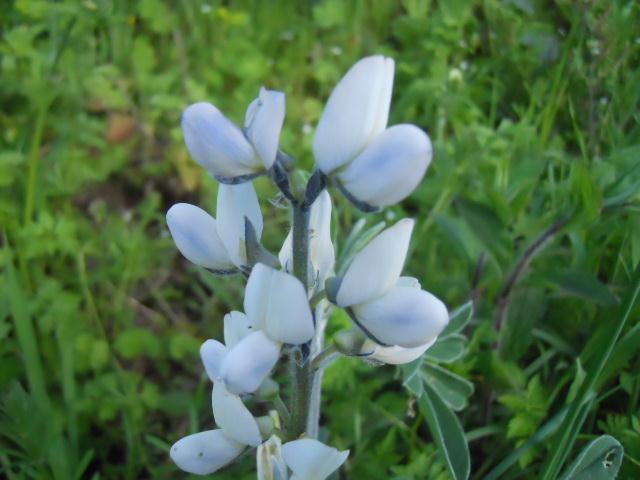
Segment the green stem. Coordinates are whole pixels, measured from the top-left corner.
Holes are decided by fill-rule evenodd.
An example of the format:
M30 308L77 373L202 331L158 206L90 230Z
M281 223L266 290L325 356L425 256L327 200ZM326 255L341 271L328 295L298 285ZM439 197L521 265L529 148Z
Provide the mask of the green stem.
M37 178L38 166L40 155L40 149L46 117L48 110L48 102L46 102L39 107L36 119L34 132L28 158L28 167L25 204L23 223L28 226L32 218L33 214L35 194L37 186Z
M309 361L303 358L302 351L296 347L290 356L290 367L292 379L291 418L287 430L288 438L296 438L305 432L309 409L311 393L313 382L313 372ZM292 203L293 219L292 225L293 233L293 273L302 283L307 291L309 239L309 210L298 203Z

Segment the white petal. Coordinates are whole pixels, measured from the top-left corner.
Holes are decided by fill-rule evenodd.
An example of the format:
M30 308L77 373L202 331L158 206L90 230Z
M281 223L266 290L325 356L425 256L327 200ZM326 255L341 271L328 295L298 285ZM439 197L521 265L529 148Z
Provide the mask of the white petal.
M430 347L434 344L437 339L437 337L431 341L418 347L412 348L405 348L397 346L383 347L370 340L365 341L361 350L362 354L373 352L372 354L366 357L388 364L392 364L396 365L408 363L420 357Z
M251 333L257 330L256 326L243 312L233 311L225 315L224 320L224 336L226 347L229 349L233 348L238 342Z
M250 220L260 240L263 228L263 221L257 196L251 181L236 185L219 184L217 201L217 211L218 217L217 230L232 262L237 266L246 265L245 234L245 217Z
M282 456L282 447L281 440L276 435L272 435L269 439L258 447L256 456L257 480L287 480L287 468Z
M221 375L229 391L238 394L254 392L268 375L277 362L280 352L280 344L268 338L263 331L258 331L248 335L232 348L224 358L221 368Z
M270 169L275 160L279 145L280 135L284 120L285 114L285 94L282 92L261 88L258 98L252 102L247 110L245 121L245 127L247 135L257 153L261 158L266 169Z
M344 276L337 294L337 302L339 306L345 307L367 301L382 294L395 285L398 280L404 264L414 223L412 219L404 219L379 234L356 255Z
M199 475L206 475L211 474L230 463L244 450L245 446L229 438L220 430L209 430L190 435L179 440L171 447L170 454L172 459L178 467L187 472Z
M448 314L446 306L436 297L428 292L410 287L394 287L382 296L365 303L354 305L353 310L359 322L379 341L388 345L396 345L407 348L420 347L433 341L445 327L448 322Z
M262 168L262 163L240 129L230 121L214 106L208 103L202 102L189 106L182 115L182 126L185 142L190 153L197 163L214 175L229 177L234 177L254 173Z
M290 344L301 344L311 340L314 334L314 326L312 313L308 301L306 292L301 282L291 274L274 270L271 278L269 298L265 328L269 337L279 342Z
M284 241L278 256L279 261L281 266L284 271L291 273L293 272L293 263L292 240L292 230L290 230L287 236Z
M172 206L168 211L166 217L168 226L175 243L182 255L192 262L203 267L224 270L234 267L218 234L216 220L202 209L196 206L184 203L179 203Z
M212 396L212 405L214 418L216 423L228 437L242 444L249 445L254 447L258 445L262 442L257 422L253 416L243 403L239 396L228 392L223 381L215 381Z
M315 285L317 289L321 289L327 276L333 272L335 261L335 250L331 240L331 214L332 208L331 197L325 189L315 201L311 208L309 222L310 237L309 248L309 270L308 279L309 285ZM291 273L293 269L292 246L292 233L290 230L279 253L279 261L284 270Z
M313 141L313 149L316 161L320 169L327 174L349 163L364 150L368 143L386 128L390 103L393 80L394 63L392 59L377 55L362 59L353 65L331 93L317 128Z
M253 268L246 287L244 307L248 316L258 327L263 329L272 340L279 342L291 344L298 344L305 343L313 337L314 331L313 317L308 301L306 292L301 282L290 274L276 270L263 264L257 264Z
M275 270L263 264L259 263L253 267L245 288L244 305L244 310L250 320L255 324L258 329L266 329L266 319L269 302L271 280Z
M283 445L282 450L284 460L292 471L295 476L305 480L324 480L342 465L349 455L349 451L339 451L316 440L305 438L289 442Z
M223 344L216 340L208 339L210 340L205 341L200 348L200 355L208 376L212 380L217 379L220 375L222 362L227 353L228 349Z
M339 176L341 182L345 189L358 200L374 206L381 207L397 203L413 192L422 179L432 159L432 147L428 136L422 130L412 125L404 124L391 127L378 136Z
M311 266L310 275L314 275L310 284L324 285L324 281L331 272L332 274L335 261L335 251L331 239L331 217L332 207L331 198L328 192L324 190L315 201L311 208L309 222L310 233L309 254Z

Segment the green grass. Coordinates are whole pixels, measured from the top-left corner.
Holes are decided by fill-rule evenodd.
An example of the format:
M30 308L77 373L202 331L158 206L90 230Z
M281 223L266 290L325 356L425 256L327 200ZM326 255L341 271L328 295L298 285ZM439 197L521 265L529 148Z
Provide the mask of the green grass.
M0 422L0 476L10 478L184 478L168 459L167 446L186 433L213 427L208 384L199 361L198 348L203 339L220 336L222 314L242 304L241 280L212 278L180 258L169 237L163 215L172 203L185 200L215 211L215 184L188 158L179 128L181 111L191 102L208 99L238 123L262 84L287 93L287 116L281 144L308 170L312 169L311 134L333 85L356 59L375 52L393 56L397 66L390 123L415 123L428 131L434 143L435 159L419 189L403 204L366 218L368 227L406 215L417 218L408 271L453 308L472 298L475 305L464 356L442 367L475 386L458 415L471 451L471 478L556 478L593 439L607 433L625 447L620 478L640 478L640 333L637 304L627 301L639 287L633 275L640 260L640 5L633 1L459 0L440 2L414 0L173 2L166 0L59 1L0 1ZM344 478L399 479L450 478L424 417L396 369L341 359L326 371L323 424L334 446L351 449ZM285 236L286 212L264 201L265 245L276 253ZM338 194L334 231L342 243L360 216ZM249 457L216 478L254 478L252 461ZM276 190L264 178L255 183L263 198L275 198ZM336 316L331 333L347 321Z

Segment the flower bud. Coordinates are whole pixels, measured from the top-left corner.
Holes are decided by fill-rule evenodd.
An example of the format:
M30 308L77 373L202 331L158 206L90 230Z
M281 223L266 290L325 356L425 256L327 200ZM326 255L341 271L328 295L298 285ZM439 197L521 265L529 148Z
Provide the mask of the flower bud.
M327 174L346 165L359 155L372 140L386 128L389 112L394 72L394 60L379 55L364 58L354 64L336 86L331 94L318 124L313 141L313 149L315 158L320 170Z
M182 126L185 142L190 153L194 160L213 175L218 177L231 178L255 174L264 166L250 143L245 137L242 131L222 114L216 107L208 103L200 102L189 106L182 115Z
M228 437L220 430L209 430L190 435L179 440L171 447L170 452L171 457L178 467L187 472L198 475L206 475L211 474L230 463L244 450L245 446L235 441Z
M431 143L427 135L417 127L409 124L403 124L390 127L373 140L363 152L338 175L344 189L357 201L373 207L382 207L397 203L413 192L422 179L432 158L432 148Z
M259 400L264 401L270 401L277 397L279 393L279 384L271 378L269 377L265 379L254 393L255 397Z

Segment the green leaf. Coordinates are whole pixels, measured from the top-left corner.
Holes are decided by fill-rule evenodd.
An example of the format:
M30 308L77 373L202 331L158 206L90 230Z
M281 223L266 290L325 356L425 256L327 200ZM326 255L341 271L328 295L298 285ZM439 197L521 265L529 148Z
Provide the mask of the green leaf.
M438 446L440 452L444 459L450 473L455 480L468 479L470 472L470 458L468 446L463 430L456 416L429 385L425 385L425 394L419 399L420 412L424 415L435 442Z
M614 305L618 302L616 297L610 291L607 286L588 273L571 269L559 270L553 273L547 278L553 283L569 294L599 303L605 305Z
M624 456L624 450L621 444L615 438L608 435L603 435L587 445L561 477L561 480L606 480L616 478Z
M409 392L419 398L423 393L423 379L421 374L421 367L424 359L421 357L411 362L402 366L403 375L404 379L403 384Z
M450 335L458 333L470 322L473 316L473 301L468 301L468 302L460 306L451 312L448 325L447 326L440 335L439 339L445 338Z
M458 334L454 334L443 338L439 337L435 344L426 351L424 357L432 361L444 363L451 363L461 358L464 354L466 343L466 337Z
M456 411L459 411L466 407L468 398L473 394L474 388L472 383L448 370L432 364L425 364L422 371L424 383L432 388L449 407Z
M497 256L500 256L504 249L502 239L505 230L504 225L499 217L488 207L480 203L462 198L457 198L454 203L459 213L464 219L478 239L483 243L486 248Z

